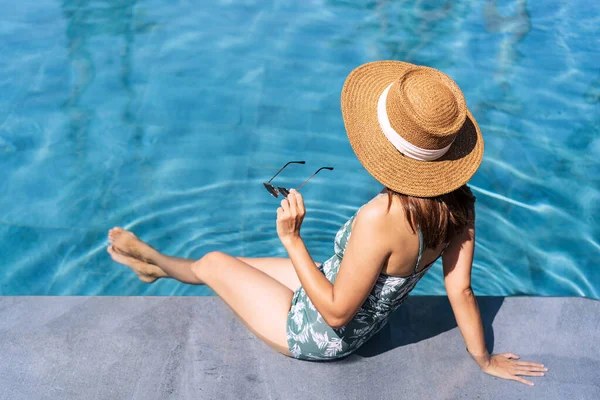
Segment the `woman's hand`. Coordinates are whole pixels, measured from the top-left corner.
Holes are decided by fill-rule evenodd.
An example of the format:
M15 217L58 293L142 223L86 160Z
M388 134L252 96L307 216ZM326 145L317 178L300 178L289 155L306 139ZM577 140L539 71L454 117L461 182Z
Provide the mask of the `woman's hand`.
M277 232L280 239L284 245L289 242L300 237L300 229L305 213L304 203L301 194L294 189L290 189L288 196L281 201L281 206L277 210Z
M501 354L494 354L492 355L489 363L482 370L490 375L505 379L513 380L533 386L534 383L516 375L543 376L545 371L549 371L543 364L525 361L517 361L520 357L512 353L503 353Z

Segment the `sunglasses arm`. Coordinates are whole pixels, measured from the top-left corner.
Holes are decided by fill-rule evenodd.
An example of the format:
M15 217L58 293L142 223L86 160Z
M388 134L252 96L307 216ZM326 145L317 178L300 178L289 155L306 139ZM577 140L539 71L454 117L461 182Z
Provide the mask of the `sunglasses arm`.
M293 163L305 164L305 161L291 161L287 163L266 183L270 183L282 170L290 164Z
M323 169L333 170L333 167L321 167L312 175L298 187L295 189L298 190L312 178L320 171Z

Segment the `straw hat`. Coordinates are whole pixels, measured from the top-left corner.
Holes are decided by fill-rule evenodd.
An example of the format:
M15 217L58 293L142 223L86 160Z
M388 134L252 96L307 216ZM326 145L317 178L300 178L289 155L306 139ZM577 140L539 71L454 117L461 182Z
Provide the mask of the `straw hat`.
M482 160L484 147L480 129L467 107L463 94L457 84L448 76L436 69L399 61L377 61L364 64L353 70L346 79L341 93L341 105L344 123L350 143L360 162L376 180L397 192L418 197L431 197L451 192L466 183L476 171Z

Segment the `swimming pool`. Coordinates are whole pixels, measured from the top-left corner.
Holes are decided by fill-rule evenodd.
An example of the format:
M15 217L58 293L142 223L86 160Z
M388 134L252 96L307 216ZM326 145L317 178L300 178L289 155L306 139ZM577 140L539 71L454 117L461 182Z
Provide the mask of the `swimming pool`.
M248 257L287 256L275 233L277 201L261 185L289 160L307 160L305 165L291 165L273 181L290 187L297 185L321 166L334 166L334 171L323 171L302 189L308 212L301 232L314 260L323 261L332 255L334 234L354 211L382 188L360 165L346 139L338 100L344 79L355 66L375 59L396 59L436 67L453 77L464 91L468 105L483 131L486 148L482 166L470 183L477 199L477 244L473 273L473 289L479 295L543 295L600 297L600 179L600 55L600 4L581 1L535 2L423 1L419 2L353 1L222 1L214 2L120 1L0 1L0 257L3 269L0 282L1 295L215 295L211 289L163 279L146 286L127 268L113 262L105 251L107 230L119 224L168 254L196 258L213 249ZM417 286L413 294L445 294L439 261Z

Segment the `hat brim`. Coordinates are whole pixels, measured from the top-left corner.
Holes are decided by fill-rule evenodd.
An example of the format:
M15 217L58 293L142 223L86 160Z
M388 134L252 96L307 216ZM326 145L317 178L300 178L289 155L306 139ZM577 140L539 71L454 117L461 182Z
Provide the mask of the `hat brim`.
M403 155L388 140L381 129L377 116L377 104L382 91L414 64L400 61L387 60L367 63L356 68L347 77L341 93L341 108L346 132L352 148L360 162L371 175L382 184L397 192L418 197L432 197L451 192L468 182L474 174L482 161L484 146L479 126L468 109L465 122L447 153L439 159L431 161L422 161Z

